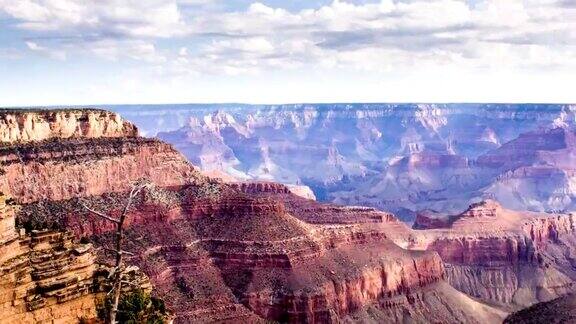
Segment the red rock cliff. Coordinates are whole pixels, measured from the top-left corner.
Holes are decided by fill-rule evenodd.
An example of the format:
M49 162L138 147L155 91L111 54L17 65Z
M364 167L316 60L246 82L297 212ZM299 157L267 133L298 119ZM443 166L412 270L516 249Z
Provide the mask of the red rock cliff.
M437 251L446 264L447 278L454 287L470 295L494 302L499 302L512 307L526 306L539 301L545 301L570 291L573 282L576 278L576 272L571 265L570 255L576 252L572 243L576 236L573 215L557 215L506 210L494 201L487 201L471 205L469 209L461 214L453 217L451 223L440 229L417 231L416 248Z
M196 170L176 151L169 145L157 140L127 137L122 138L76 139L33 143L0 147L0 167L3 171L0 177L0 190L9 193L22 204L44 199L59 200L82 196L100 195L109 192L121 192L127 190L131 182L140 178L147 178L159 185L166 186L182 185L197 174Z

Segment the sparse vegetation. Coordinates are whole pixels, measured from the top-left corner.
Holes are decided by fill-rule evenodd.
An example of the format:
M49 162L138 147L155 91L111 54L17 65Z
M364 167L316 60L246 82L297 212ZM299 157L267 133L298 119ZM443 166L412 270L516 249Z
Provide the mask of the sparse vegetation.
M129 293L123 294L118 305L118 311L116 319L119 323L134 324L139 323L157 324L164 323L169 316L164 303L161 299L155 298L148 293L142 290L136 290ZM98 315L99 319L106 321L113 302L113 297L109 295L98 308Z
M161 204L167 206L171 206L175 205L179 203L179 197L177 192L164 189L151 184L144 193L144 199L143 197L144 202L156 204Z
M223 190L221 183L213 181L206 182L196 182L192 183L185 189L181 193L183 200L194 200L201 199L216 200L220 198Z
M68 213L72 211L67 204L60 204L50 201L39 201L39 202L22 206L18 212L17 216L17 226L25 228L27 232L34 230L42 230L46 229L55 230L63 230L66 228L65 217Z

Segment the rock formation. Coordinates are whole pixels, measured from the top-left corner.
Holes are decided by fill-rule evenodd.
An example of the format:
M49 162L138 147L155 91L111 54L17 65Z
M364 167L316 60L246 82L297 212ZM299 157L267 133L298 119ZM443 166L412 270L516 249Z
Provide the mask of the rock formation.
M119 137L117 138L66 139L0 147L0 188L22 203L45 199L50 200L59 200L82 196L97 195L116 191L126 191L132 181L145 177L162 186L182 185L197 172L169 145L153 139L146 139L135 137Z
M102 110L92 109L28 110L11 110L5 109L0 111L0 142L7 143L21 143L42 141L55 138L59 139L78 138L126 137L132 137L137 136L137 129L133 124L124 120L117 114Z
M96 305L102 297L101 293L105 280L105 274L100 271L95 263L95 255L91 244L82 244L74 243L72 232L34 231L28 235L15 229L15 217L13 207L6 204L6 197L1 195L0 203L0 321L6 323L38 323L43 322L75 323L82 319L96 318Z
M175 206L167 207L165 202L155 202L160 210L180 210L181 214L171 221L141 213L146 207L135 210L132 217L147 217L145 222L134 221L127 232L130 251L135 251L138 257L132 260L149 274L159 292L177 314L177 322L206 322L226 320L246 321L269 320L295 322L337 322L348 317L370 319L366 309L372 309L382 316L391 316L396 323L407 320L422 321L431 318L441 321L458 321L461 314L468 322L499 321L503 313L468 298L445 283L443 263L435 252L407 251L397 246L394 228L403 226L393 216L370 209L327 206L287 193L276 193L267 186L258 184L243 193L223 184L216 190L202 188L208 184L197 184L168 192L157 187L162 193L149 196L176 196ZM331 218L319 219L314 223L307 221L323 213L335 213ZM107 235L99 234L97 241L106 244ZM149 207L154 201L144 198L141 203ZM308 202L311 206L298 208L298 202ZM200 192L214 192L214 196L200 196ZM286 204L285 195L292 197L293 202ZM467 310L477 309L473 316Z
M437 251L445 263L448 281L457 289L475 297L517 309L541 301L546 301L575 290L576 272L572 265L571 255L576 252L576 247L573 243L576 238L575 216L571 214L551 214L513 211L505 209L493 200L473 204L463 213L450 217L451 221L443 226L435 226L439 223L430 222L432 229L417 231L418 237L412 244L411 248ZM417 226L422 229L425 224L421 222Z

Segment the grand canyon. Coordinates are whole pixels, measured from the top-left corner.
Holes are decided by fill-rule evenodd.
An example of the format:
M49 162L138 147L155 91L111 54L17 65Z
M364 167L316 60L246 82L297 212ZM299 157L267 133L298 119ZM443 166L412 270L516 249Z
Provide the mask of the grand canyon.
M391 324L576 324L576 90L576 0L0 0L0 324L194 324L198 323Z
M110 288L109 250L114 244L115 226L90 212L85 206L118 216L134 182L146 181L147 185L127 211L123 241L133 289L146 291L166 305L165 322L186 323L518 323L536 319L574 320L573 294L576 287L576 233L571 184L575 118L572 105L433 105L309 105L263 106L231 105L179 106L109 106L107 110L92 108L10 109L0 110L0 259L1 323L69 323L102 321L99 310Z

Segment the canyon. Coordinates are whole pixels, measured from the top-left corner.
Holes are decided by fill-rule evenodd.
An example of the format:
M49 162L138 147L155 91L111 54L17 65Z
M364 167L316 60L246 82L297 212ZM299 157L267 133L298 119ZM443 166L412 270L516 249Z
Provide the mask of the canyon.
M9 138L0 148L0 189L21 205L6 225L0 246L11 252L10 244L25 245L20 241L49 234L66 241L74 260L85 258L90 260L79 269L91 269L109 257L102 251L113 243L114 226L82 209L83 204L112 215L120 213L131 183L143 178L151 183L129 211L125 231L125 249L133 253L126 260L146 274L155 295L163 299L174 314L176 323L201 322L261 322L272 321L302 323L373 322L441 322L500 323L509 313L539 302L546 302L574 290L576 233L573 214L560 212L520 211L507 208L502 202L485 198L471 202L455 214L431 209L419 213L412 228L393 213L368 206L350 206L319 201L298 182L287 185L262 179L240 181L238 175L195 167L174 147L158 139L140 137L136 127L116 114L89 109L75 109L76 117L65 119L71 112L62 109L37 112L4 111L16 122L0 130L0 138ZM549 134L552 143L536 140L542 147L521 147L549 157L560 168L566 168L565 161L549 155L571 146L571 131L554 127L536 134ZM71 301L80 304L78 312L62 315L63 323L94 316L97 288ZM414 156L405 165L415 169L424 161L428 166L450 164L450 169L465 166L455 157L431 159ZM482 152L477 160L503 172L520 167ZM92 277L92 270L77 272L71 267L62 270L76 283ZM34 129L25 126L29 119L50 125L39 135L13 130ZM58 314L58 300L40 296L48 301L36 310L45 314ZM37 322L37 313L20 307L18 313L25 322ZM508 154L514 144L490 148L498 156ZM527 128L510 135L509 143L531 131ZM19 283L10 279L1 289L17 290ZM52 124L50 120L68 120L72 125ZM63 136L62 129L78 129ZM92 123L91 114L98 116Z
M463 211L472 203L494 198L507 208L543 212L564 212L574 208L573 133L576 105L500 104L312 104L290 105L223 105L174 105L116 106L110 107L137 124L146 136L159 138L173 145L203 171L224 173L239 180L273 181L291 185L308 186L319 200L348 205L365 205L392 212L405 221L412 222L420 211L431 210L451 214Z

